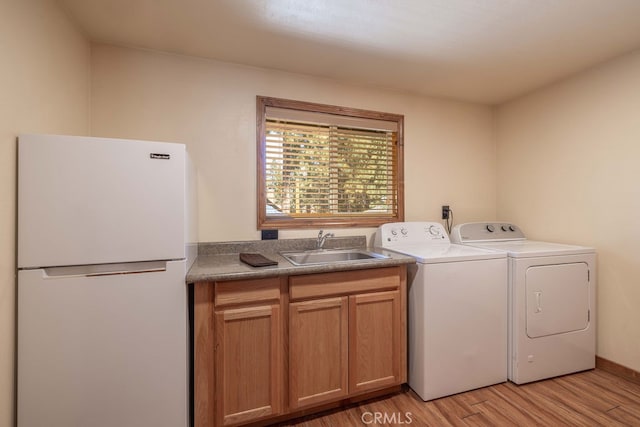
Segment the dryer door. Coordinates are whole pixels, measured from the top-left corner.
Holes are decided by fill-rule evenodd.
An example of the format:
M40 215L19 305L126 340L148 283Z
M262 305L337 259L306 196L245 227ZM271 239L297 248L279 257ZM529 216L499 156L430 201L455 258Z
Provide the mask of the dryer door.
M590 316L589 285L589 269L586 263L579 262L575 263L536 266L529 267L526 272L526 331L528 337L534 338L580 330L587 328Z

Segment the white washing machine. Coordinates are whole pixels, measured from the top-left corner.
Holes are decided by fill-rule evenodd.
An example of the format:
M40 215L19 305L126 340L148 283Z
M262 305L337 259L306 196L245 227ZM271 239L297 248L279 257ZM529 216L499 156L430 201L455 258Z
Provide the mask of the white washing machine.
M520 384L595 368L596 324L596 293L595 252L594 248L528 240L517 225L506 223L467 223L455 226L451 234L452 241L480 248L503 251L509 256L509 379L516 384Z
M507 261L506 254L462 245L451 244L443 225L433 222L405 222L385 224L378 228L375 241L377 247L415 257L417 264L409 266L408 317L408 345L409 363L408 384L425 401L506 381L507 377Z

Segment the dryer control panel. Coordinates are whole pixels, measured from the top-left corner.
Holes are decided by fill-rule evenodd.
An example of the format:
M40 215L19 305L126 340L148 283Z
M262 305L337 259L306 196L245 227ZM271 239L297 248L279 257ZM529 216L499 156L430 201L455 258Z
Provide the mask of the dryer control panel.
M398 222L385 224L379 227L376 233L374 244L378 247L393 247L399 245L414 244L432 244L451 243L443 225L436 222Z
M467 223L456 225L451 232L451 241L455 243L464 243L496 241L525 240L524 234L520 228L514 224L502 222L478 222L476 223Z

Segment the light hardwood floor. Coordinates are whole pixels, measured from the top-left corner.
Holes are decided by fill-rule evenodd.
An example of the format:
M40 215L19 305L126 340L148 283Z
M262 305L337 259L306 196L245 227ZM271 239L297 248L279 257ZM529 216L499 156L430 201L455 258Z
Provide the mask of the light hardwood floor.
M411 389L388 397L369 400L354 406L289 421L277 425L284 426L316 427L381 426L434 426L550 426L640 426L640 385L599 369L519 386L511 383L504 383L424 403Z

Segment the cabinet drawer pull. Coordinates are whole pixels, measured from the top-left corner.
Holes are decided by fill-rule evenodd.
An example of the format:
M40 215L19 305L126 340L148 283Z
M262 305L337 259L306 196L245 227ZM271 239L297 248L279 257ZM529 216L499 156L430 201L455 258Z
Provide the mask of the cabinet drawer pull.
M267 317L271 316L272 312L272 308L269 306L262 307L244 308L234 310L232 309L224 311L224 320L228 320L247 319L261 317Z

